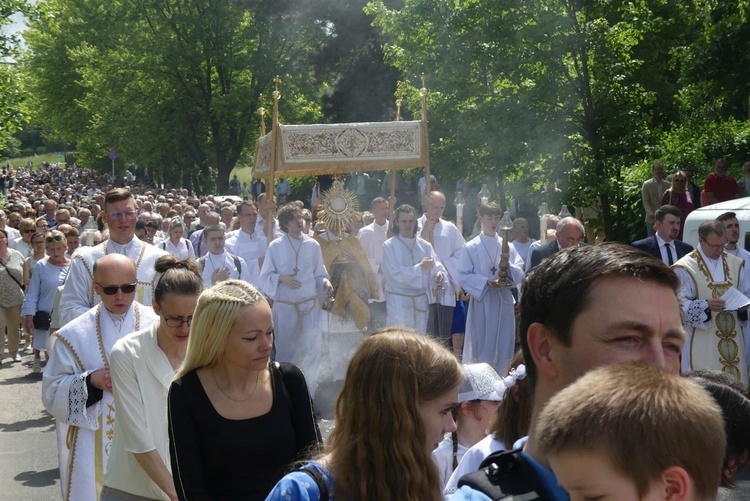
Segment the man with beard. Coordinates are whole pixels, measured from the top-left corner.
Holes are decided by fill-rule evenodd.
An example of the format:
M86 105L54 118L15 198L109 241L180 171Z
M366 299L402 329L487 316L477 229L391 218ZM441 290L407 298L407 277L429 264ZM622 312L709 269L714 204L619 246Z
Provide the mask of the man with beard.
M665 205L658 208L655 212L655 221L656 233L652 236L633 242L633 246L646 252L663 261L666 265L670 266L693 250L692 246L677 239L681 224L682 213L678 208L671 205Z

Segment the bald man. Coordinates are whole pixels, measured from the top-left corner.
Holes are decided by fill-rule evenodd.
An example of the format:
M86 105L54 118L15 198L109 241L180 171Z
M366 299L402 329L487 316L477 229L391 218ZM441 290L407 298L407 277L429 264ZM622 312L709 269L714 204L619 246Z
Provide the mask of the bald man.
M98 259L93 266L93 287L101 302L53 334L53 343L49 361L43 374L42 400L46 410L56 419L61 487L64 500L94 501L99 499L98 485L106 468L115 421L115 413L108 359L109 353L116 341L128 334L151 325L158 317L151 308L135 301L137 277L135 264L129 257L118 254L109 254Z

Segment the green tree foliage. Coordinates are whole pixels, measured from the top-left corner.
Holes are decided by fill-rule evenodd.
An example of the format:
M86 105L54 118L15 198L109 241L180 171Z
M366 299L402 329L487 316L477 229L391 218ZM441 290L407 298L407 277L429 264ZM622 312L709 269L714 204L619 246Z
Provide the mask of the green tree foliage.
M136 162L172 184L194 184L199 191L227 191L229 174L248 145L252 145L259 129L258 96L262 91L269 97L275 74L283 75L285 94L294 98L282 102L282 114L290 120L309 121L319 116L317 90L307 84L310 74L304 62L320 45L324 35L322 25L294 13L294 2L209 0L114 0L106 3L95 0L46 0L42 5L47 14L33 24L28 39L31 50L28 72L40 121L59 131L69 141L76 140L84 163L94 164L96 159L102 159L109 148L116 148L127 162Z
M20 42L18 34L7 31L7 26L11 21L10 17L17 13L32 14L32 7L24 0L0 0L0 151L4 150L9 146L13 132L21 128L26 120L23 106L24 98L24 90L16 67Z
M401 70L405 82L414 84L420 72L426 72L430 90L432 164L445 174L458 169L476 179L498 176L501 193L505 187L517 198L528 200L547 181L557 182L569 195L573 204L587 206L601 200L603 224L610 238L624 237L627 229L617 223L625 218L624 171L650 155L662 127L680 115L673 96L678 92L679 67L675 67L673 53L695 38L695 16L690 3L673 1L585 2L574 0L411 0L400 10L387 8L382 2L371 3L368 9L387 38L386 58Z

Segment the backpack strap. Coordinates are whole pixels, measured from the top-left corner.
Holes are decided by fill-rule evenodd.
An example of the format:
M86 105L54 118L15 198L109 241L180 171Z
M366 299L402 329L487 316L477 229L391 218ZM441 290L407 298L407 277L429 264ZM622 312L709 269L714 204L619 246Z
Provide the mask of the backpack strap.
M320 471L315 468L309 467L307 465L298 469L297 471L302 472L310 476L314 481L320 494L320 501L329 501L329 495L328 488L326 484L323 476Z
M200 264L202 273L204 270L205 272L205 265L207 257L208 256L203 256L198 259L198 263Z
M232 257L239 276L241 277L242 267L241 268L241 263L239 257L233 254L230 254Z
M458 487L467 486L486 495L494 501L502 500L511 501L515 500L532 501L536 500L543 501L549 501L549 497L544 488L535 470L521 454L520 450L514 451L502 451L491 454L481 463L479 471L466 475L459 480Z

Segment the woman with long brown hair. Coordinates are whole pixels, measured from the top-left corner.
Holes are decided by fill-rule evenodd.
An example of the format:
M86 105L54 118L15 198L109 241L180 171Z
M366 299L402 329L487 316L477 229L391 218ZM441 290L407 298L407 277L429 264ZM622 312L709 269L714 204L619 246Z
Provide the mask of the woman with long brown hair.
M687 176L683 171L679 171L672 175L671 186L664 193L661 199L661 205L672 205L678 208L682 212L681 224L677 239L682 241L683 235L683 229L687 215L694 209L694 203L687 188Z
M357 500L363 499L419 501L442 499L438 472L431 458L431 454L445 434L456 429L451 412L457 401L458 387L464 376L461 366L450 352L436 341L410 330L391 328L377 332L364 340L350 362L343 388L336 402L335 417L336 426L329 437L324 454L301 469L285 476L268 496L267 501L310 500L324 499Z

